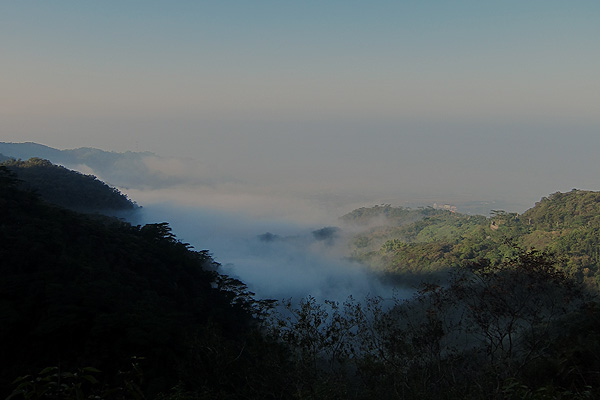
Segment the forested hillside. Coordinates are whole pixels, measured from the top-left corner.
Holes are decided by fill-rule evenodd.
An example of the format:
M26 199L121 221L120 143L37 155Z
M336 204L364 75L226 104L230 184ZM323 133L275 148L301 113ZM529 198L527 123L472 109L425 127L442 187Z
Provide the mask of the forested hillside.
M518 245L548 233L547 250L576 240L582 255L592 242L597 200L595 193L578 191L550 196L522 216L496 211L491 218L463 215L427 208L415 210L385 206L357 210L344 218L346 222L367 230L355 239L356 257L380 262L380 268L394 274L446 270L444 286L429 282L419 287L411 299L349 299L343 304L306 298L297 307L285 301L274 309L270 300L256 300L243 282L219 274L219 265L207 251L197 251L177 240L166 223L134 226L114 218L77 213L41 200L36 194L21 189L14 172L0 165L0 395L16 399L379 399L420 399L591 399L600 397L600 313L596 287L572 271L569 263L577 257L563 259L548 252L526 249ZM312 233L321 241L342 233L331 226Z
M6 160L0 164L12 171L21 182L20 188L35 192L46 201L73 210L84 212L102 212L132 210L137 206L117 189L109 186L92 175L85 175L51 163L50 161L38 158L32 158L26 161L12 159Z
M256 315L260 303L253 300L241 282L218 274L218 265L206 251L194 251L176 240L167 224L133 226L112 218L90 217L42 202L34 194L19 189L15 176L4 166L0 166L0 322L0 397L7 394L10 382L19 375L34 374L46 367L58 366L64 371L75 371L79 368L94 367L103 371L97 378L123 390L129 385L141 385L146 393L166 392L180 381L191 387L217 393L225 386L237 384L235 373L240 366L258 361L242 350L247 347L256 328ZM130 371L132 357L143 357L143 383L132 369L132 376L122 377L117 371ZM225 377L225 364L233 375ZM133 395L120 393L127 398Z
M351 243L352 257L394 277L398 276L419 278L424 274L432 276L465 263L486 260L496 264L514 255L514 246L547 250L563 260L565 270L574 277L591 285L597 285L600 281L600 193L580 190L574 190L567 193L556 193L542 200L523 214L509 213L500 210L492 211L491 217L475 216L428 208L422 208L414 210L386 205L356 210L342 217L342 222L362 225L365 229L355 235Z

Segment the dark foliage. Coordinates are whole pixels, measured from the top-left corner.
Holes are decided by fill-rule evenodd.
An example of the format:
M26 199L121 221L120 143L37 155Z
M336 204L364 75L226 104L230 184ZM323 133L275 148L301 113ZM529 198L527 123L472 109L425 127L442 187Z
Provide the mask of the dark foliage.
M33 194L18 189L18 179L5 167L0 167L0 321L0 394L6 394L11 380L20 375L33 374L49 366L58 366L65 371L72 371L83 366L93 366L104 372L107 380L129 364L132 356L144 357L145 390L149 393L168 390L185 377L187 384L219 390L219 380L209 379L214 367L212 357L216 357L234 371L248 360L249 341L256 326L256 317L264 304L254 301L243 283L217 274L218 265L206 251L194 251L176 239L166 223L141 226L132 226L116 219L86 216L43 203ZM199 366L198 370L190 372L189 365Z
M13 171L22 182L21 187L26 190L33 191L46 201L72 210L84 212L91 212L115 210L132 210L137 206L117 189L109 186L92 175L85 175L51 163L50 161L37 158L32 158L27 161L13 160L5 161L1 164Z
M16 399L241 399L588 399L600 397L600 309L594 296L564 264L570 262L544 251L524 250L505 239L499 248L488 236L527 231L521 217L497 211L492 217L499 229L481 232L481 219L435 210L419 211L421 218L402 225L398 231L407 237L426 239L419 245L401 240L387 242L382 252L407 255L403 259L442 263L451 255L454 267L444 285L424 284L412 299L385 304L382 299L319 304L311 298L266 317L271 301L256 301L243 282L218 273L218 265L207 251L196 251L177 240L167 223L133 226L113 218L80 214L41 201L34 193L22 190L19 178L5 166L0 166L0 396ZM596 227L593 217L569 221L560 243L573 249L576 242L595 247L589 237ZM382 206L376 213L386 213L400 220L411 213ZM334 228L317 231L326 240L338 233ZM576 192L569 198L557 197L571 204L582 195ZM554 229L554 218L548 227L542 218L539 226ZM496 252L496 256L479 257L480 252ZM469 258L459 256L471 246ZM276 240L275 235L265 234L265 240ZM458 232L462 240L449 241Z
M515 250L516 256L500 264L492 264L485 260L455 270L447 286L425 284L410 301L397 300L390 305L377 298L364 302L349 301L342 305L330 302L319 304L312 299L305 300L296 308L288 307L288 312L271 325L277 336L293 350L291 381L297 398L420 399L590 399L600 395L600 359L597 355L600 314L593 296L558 267L557 261L545 252Z

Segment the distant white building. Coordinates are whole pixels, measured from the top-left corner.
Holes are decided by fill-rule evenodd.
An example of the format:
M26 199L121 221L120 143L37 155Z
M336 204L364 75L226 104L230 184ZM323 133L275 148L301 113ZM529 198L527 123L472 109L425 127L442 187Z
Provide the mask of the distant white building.
M437 203L433 203L433 208L436 209L440 209L447 210L453 213L456 213L457 209L457 207L453 205L448 204L438 205Z

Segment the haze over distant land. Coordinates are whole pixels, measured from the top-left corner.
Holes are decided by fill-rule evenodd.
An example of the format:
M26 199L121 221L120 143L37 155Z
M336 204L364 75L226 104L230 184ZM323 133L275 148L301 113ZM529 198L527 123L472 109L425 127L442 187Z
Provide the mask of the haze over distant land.
M92 174L124 191L141 204L176 204L183 207L203 208L266 219L291 221L307 226L311 224L335 224L338 217L358 207L386 203L408 207L422 207L431 206L448 207L466 213L487 215L491 209L523 210L533 204L533 200L524 207L515 201L490 198L489 194L479 193L480 197L471 197L467 194L443 193L435 187L428 188L421 193L406 191L394 192L394 187L387 190L376 189L336 187L333 180L330 187L315 188L316 185L324 185L317 175L313 186L305 186L291 182L265 182L259 177L246 176L245 179L216 173L211 167L194 158L163 157L149 152L134 152L116 153L88 147L84 148L60 150L35 143L10 143L0 142L0 153L25 160L34 157L46 158L54 162L85 173Z
M375 191L367 193L308 191L303 187L293 188L275 184L270 185L248 176L246 181L211 173L210 168L204 169L201 161L193 158L161 157L153 153L128 152L120 153L91 148L61 150L34 143L0 143L0 153L18 158L43 157L86 173L92 173L120 188L143 207L128 219L135 224L168 222L179 239L199 249L208 249L223 266L221 270L240 278L261 297L298 299L307 295L343 301L349 294L359 298L369 295L391 296L392 289L383 285L358 263L348 261L349 243L356 228L339 219L343 214L363 205L381 204L381 194ZM390 203L407 206L412 199L414 206L431 206L435 200L441 208L448 207L442 200L447 197L424 196L411 198L410 194L403 194L391 198ZM466 212L475 210L487 214L490 209L504 208L499 201L458 201L455 211ZM405 296L411 295L406 288L400 288L396 295ZM344 228L341 232L331 227L337 225ZM537 199L550 193L536 194Z
M172 187L161 194L187 202L234 210L238 205L301 217L325 202L339 206L386 202L401 205L442 203L493 202L490 207L522 212L543 196L556 191L598 188L597 150L600 146L600 53L596 42L600 34L600 2L535 1L463 2L273 2L117 2L13 2L0 6L3 65L0 101L0 140L7 142L32 141L60 149L87 147L120 152L152 152L148 167L180 183L194 180L197 189L176 194ZM143 204L148 192L133 194Z

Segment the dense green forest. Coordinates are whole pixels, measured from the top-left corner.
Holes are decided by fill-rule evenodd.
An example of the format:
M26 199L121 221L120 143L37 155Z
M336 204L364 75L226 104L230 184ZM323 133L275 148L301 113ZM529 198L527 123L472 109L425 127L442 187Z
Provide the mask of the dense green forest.
M12 171L21 182L21 188L38 193L40 197L49 202L69 209L84 212L101 212L132 210L137 206L117 189L109 186L92 175L85 175L51 163L50 161L38 158L32 158L26 161L10 159L0 163Z
M578 191L552 195L521 216L496 210L491 218L464 215L428 208L413 210L385 205L357 210L342 218L363 230L353 240L354 257L370 262L389 274L419 274L426 277L445 270L444 281L423 283L411 299L350 299L343 303L305 299L298 304L255 299L244 283L219 273L219 265L207 251L197 251L177 240L167 223L133 226L118 219L74 212L40 199L36 193L24 189L15 172L0 165L0 359L0 396L15 399L492 399L591 399L600 397L600 312L595 281L593 233L598 221L597 193ZM335 232L330 227L315 234Z
M533 207L522 214L493 210L490 217L468 215L430 208L410 209L383 205L355 210L341 218L344 223L362 226L362 231L354 236L350 245L352 257L394 277L406 277L414 276L420 279L423 274L433 277L469 262L484 260L496 263L515 255L515 246L522 248L544 250L560 258L564 269L574 278L589 285L596 286L600 283L600 193L575 189L567 193L556 193L544 198Z

